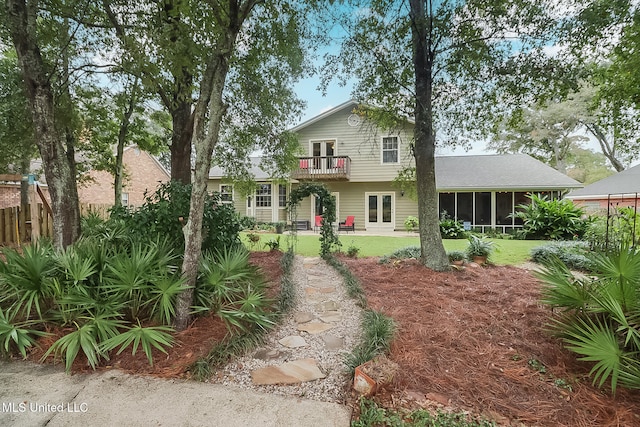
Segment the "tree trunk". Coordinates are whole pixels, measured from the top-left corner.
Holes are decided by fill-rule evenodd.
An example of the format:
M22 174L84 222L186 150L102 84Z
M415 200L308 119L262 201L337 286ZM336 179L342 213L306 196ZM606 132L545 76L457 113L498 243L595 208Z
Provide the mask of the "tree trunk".
M123 161L124 149L126 142L129 127L132 115L137 101L138 79L136 78L132 86L129 101L127 108L123 113L123 117L120 125L116 150L116 159L114 179L114 207L122 207L122 201L123 177L124 172Z
M21 159L20 164L21 173L23 177L21 181L21 192L20 190L21 198L21 206L25 206L29 204L29 191L30 185L29 187L28 179L25 179L30 173L31 156L27 155L28 154L23 154L24 157Z
M46 72L40 50L36 40L37 10L28 9L25 0L6 0L7 20L26 86L33 118L35 139L42 159L50 195L53 215L53 242L56 247L63 248L71 244L80 236L80 216L73 155L73 150L67 151L61 134L56 127L56 115L50 79Z
M229 67L227 54L221 54L215 56L207 68L201 87L201 92L194 116L194 142L196 153L196 158L190 203L189 219L184 227L185 241L185 249L182 267L182 275L185 279L186 289L179 295L176 310L175 328L182 331L188 326L190 317L189 312L193 299L193 288L196 283L199 262L201 254L202 238L202 228L205 197L213 149L218 141L220 125L226 109L222 96ZM207 125L205 130L205 120Z
M177 108L171 109L172 123L173 130L170 150L171 154L171 179L186 184L191 183L191 167L192 145L193 125L192 102L182 102ZM189 92L189 99L191 95Z
M594 123L584 123L586 128L597 140L601 148L603 155L608 159L611 164L616 170L618 172L625 170L625 166L621 161L617 159L616 155L615 144L610 144L602 131L599 126Z
M416 99L414 137L415 141L414 154L416 161L416 179L418 203L418 213L421 250L421 260L424 265L436 271L443 271L449 269L449 262L443 245L439 227L438 196L435 178L435 133L433 127L432 94L433 86L433 53L429 42L431 29L428 22L422 0L410 0L412 27L413 55L415 74L415 83Z

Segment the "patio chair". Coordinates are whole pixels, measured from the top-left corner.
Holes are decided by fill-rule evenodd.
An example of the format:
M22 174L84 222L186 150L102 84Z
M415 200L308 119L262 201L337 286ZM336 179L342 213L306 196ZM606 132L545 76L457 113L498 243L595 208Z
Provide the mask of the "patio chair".
M338 231L351 231L355 232L355 217L353 216L347 216L345 221L344 222L340 222L338 227Z
M317 232L320 228L322 224L322 216L320 215L316 215L315 217L314 232Z

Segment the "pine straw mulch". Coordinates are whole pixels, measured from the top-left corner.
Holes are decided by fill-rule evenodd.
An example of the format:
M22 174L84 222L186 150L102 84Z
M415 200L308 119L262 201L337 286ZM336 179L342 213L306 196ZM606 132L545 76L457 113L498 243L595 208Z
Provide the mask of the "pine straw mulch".
M184 331L173 334L175 341L172 348L167 348L167 355L153 348L153 365L150 366L147 358L142 349L138 348L136 355L132 355L130 346L117 356L115 350L108 361L102 361L97 370L119 369L126 372L164 378L189 378L188 368L196 361L207 354L213 347L227 336L228 330L223 321L216 315L211 315L196 318L189 328ZM283 252L274 251L270 252L251 252L250 263L259 267L268 282L267 295L271 298L276 298L279 293L281 277L283 273L280 263ZM38 362L47 349L59 338L69 331L57 328L49 331L54 335L39 339L40 348L34 348L29 355L30 360ZM94 371L87 364L87 359L80 352L72 367L72 373L82 372L87 373ZM54 360L51 354L45 362L50 363L63 363Z
M561 342L546 331L551 311L539 303L540 285L530 272L521 268L504 266L468 267L461 271L434 272L411 260L379 265L377 258L342 259L361 282L366 294L369 307L393 318L397 325L397 334L392 344L390 357L400 368L393 381L376 394L375 400L384 407L413 409L444 407L458 411L464 410L493 420L502 425L583 426L625 426L640 425L640 392L618 388L617 395L612 397L609 390L600 390L592 386L587 374L592 366L577 361L575 355L562 348ZM571 386L571 390L564 387L562 381Z

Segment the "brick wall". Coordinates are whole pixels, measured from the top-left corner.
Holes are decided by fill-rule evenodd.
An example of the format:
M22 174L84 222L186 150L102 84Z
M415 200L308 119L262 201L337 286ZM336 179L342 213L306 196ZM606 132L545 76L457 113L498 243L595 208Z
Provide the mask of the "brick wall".
M151 155L134 147L129 147L124 150L123 161L127 178L124 184L123 192L128 194L128 204L132 206L139 206L144 202L144 191L153 192L161 182L168 182L170 178L166 171L161 167ZM93 180L78 187L80 203L103 204L114 205L113 175L103 171L92 171L88 174Z
M0 185L0 209L11 207L20 206L20 184L16 183L16 184L5 183ZM40 188L44 194L47 201L50 203L50 198L47 187L40 187Z
M20 184L0 184L0 210L8 207L20 206Z

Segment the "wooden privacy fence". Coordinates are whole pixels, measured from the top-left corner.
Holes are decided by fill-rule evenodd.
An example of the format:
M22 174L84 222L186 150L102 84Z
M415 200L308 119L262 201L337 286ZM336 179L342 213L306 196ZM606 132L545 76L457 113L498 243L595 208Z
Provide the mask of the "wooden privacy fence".
M0 209L0 245L9 246L16 246L25 242L29 242L38 237L46 237L50 238L52 235L53 223L51 215L45 205L39 203L35 204L33 204ZM85 215L90 212L94 212L104 219L108 218L108 211L111 205L99 204L80 204L81 215Z

